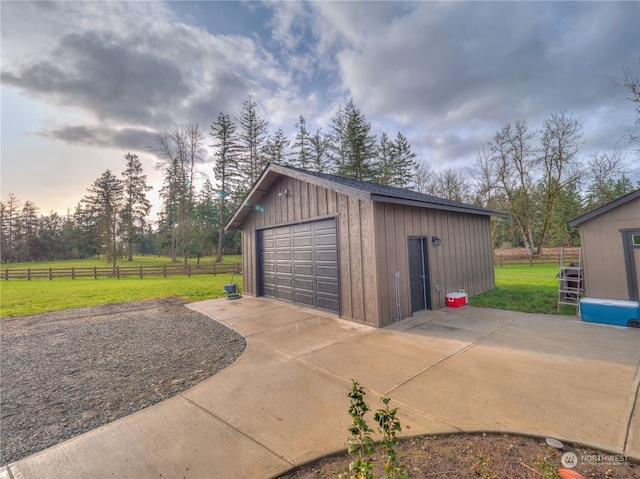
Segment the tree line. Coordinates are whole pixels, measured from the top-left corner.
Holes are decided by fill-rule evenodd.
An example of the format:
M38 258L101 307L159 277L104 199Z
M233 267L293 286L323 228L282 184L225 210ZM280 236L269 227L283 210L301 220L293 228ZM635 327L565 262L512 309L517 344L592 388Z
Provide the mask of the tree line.
M549 115L538 128L531 129L524 119L505 124L482 146L469 173L450 168L437 171L429 162L417 158L404 134L398 131L393 138L383 131L379 138L373 133L371 124L352 99L338 108L326 129L309 130L304 116L300 115L295 125L295 136L288 139L281 128L270 134L267 121L259 116L257 103L250 96L243 103L240 115L233 120L229 114L221 112L205 132L195 121L158 134L150 150L156 157L164 179L159 193L162 204L155 227L146 220L151 207L146 195L150 189L137 154L125 154L125 167L119 178L108 169L87 189L88 193L74 209L61 218L56 212L40 216L38 207L29 200L23 204L12 194L0 204L2 262L74 258L102 255L110 263L121 257L132 259L133 254L160 254L170 256L174 262L215 253L220 260L224 251L241 252L238 232L225 233L224 226L265 167L270 162L421 192L448 199L472 204L507 213L508 219L493 219L493 235L496 246L507 244L526 247L530 254L537 254L543 246L574 246L579 244L579 232L567 226L567 221L633 190L627 158L619 151L601 152L586 161L578 154L584 142L581 122L565 110ZM624 85L632 94L630 101L638 103L638 79L628 73ZM629 139L638 142L638 137L630 134Z

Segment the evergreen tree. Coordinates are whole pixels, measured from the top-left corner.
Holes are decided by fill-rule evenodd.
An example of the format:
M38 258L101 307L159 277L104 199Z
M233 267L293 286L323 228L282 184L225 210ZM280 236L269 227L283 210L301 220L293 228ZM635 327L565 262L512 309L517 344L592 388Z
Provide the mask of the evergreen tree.
M239 144L241 153L239 165L240 170L244 179L243 189L246 193L259 177L267 162L262 153L264 144L267 134L267 129L268 123L258 115L256 101L255 103L250 95L243 103L243 107L242 112L238 121L240 127Z
M303 169L310 169L312 162L312 148L309 133L306 128L306 121L303 115L300 115L298 122L294 125L298 129L293 147L293 159L292 161L293 165Z
M77 205L74 211L73 218L77 237L76 242L79 257L83 258L89 256L94 255L99 253L99 248L98 229L97 222L88 205L86 200L81 200Z
M125 154L126 168L122 173L123 179L123 186L124 202L121 214L122 225L128 261L133 261L133 243L139 241L145 223L145 219L149 213L152 205L146 197L146 193L152 189L146 182L147 176L143 174L142 165L137 155L129 153Z
M214 188L209 178L206 178L203 186L200 192L194 211L194 216L195 226L193 234L193 244L199 265L201 256L209 254L215 242L216 236L218 229L218 218L216 204L216 196Z
M110 170L106 170L93 184L88 190L90 194L85 197L86 202L89 209L96 220L98 234L100 239L102 248L105 252L107 262L111 262L115 268L118 255L118 236L120 211L123 204L123 185L122 181L113 175Z
M322 173L329 169L329 159L328 155L329 145L329 141L319 128L314 135L310 138L311 152L311 163L310 170Z
M39 244L38 233L39 220L38 213L38 207L32 202L27 200L22 207L21 218L22 241L20 254L21 258L28 261L31 260L36 260L41 257L42 249L41 245Z
M282 164L285 165L289 163L288 159L289 155L288 149L289 147L290 141L286 138L282 129L278 129L273 136L268 138L263 148L263 157L265 162L270 163Z
M394 173L393 170L395 161L393 144L389 139L387 133L383 131L378 148L375 166L376 166L376 182L382 185L388 186L392 186Z
M339 176L367 181L374 179L374 171L371 163L376 155L377 148L375 135L371 135L371 125L367 120L352 98L344 108L340 108L332 120L331 131L332 154L335 172Z
M411 146L408 142L406 137L400 132L398 132L395 141L392 145L393 166L390 185L400 188L406 188L411 184L413 177L413 172L416 166L415 158L416 154L411 150Z
M242 196L247 185L242 183L240 173L240 165L238 153L238 139L236 135L236 126L227 115L220 113L216 121L211 126L210 134L215 139L212 146L216 148L215 157L214 173L218 195L218 219L217 224L218 234L217 261L221 261L224 247L224 229L228 216L228 200Z
M21 206L20 201L12 192L6 201L2 203L1 213L2 213L1 223L2 259L3 262L14 262L17 258L17 253L16 248L20 241L21 233L20 210Z

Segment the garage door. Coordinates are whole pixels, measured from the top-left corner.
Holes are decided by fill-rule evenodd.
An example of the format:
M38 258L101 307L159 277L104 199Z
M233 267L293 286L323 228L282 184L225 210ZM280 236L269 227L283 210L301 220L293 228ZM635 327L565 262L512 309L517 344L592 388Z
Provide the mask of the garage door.
M336 219L318 221L269 229L260 231L261 257L261 295L339 313L338 262Z

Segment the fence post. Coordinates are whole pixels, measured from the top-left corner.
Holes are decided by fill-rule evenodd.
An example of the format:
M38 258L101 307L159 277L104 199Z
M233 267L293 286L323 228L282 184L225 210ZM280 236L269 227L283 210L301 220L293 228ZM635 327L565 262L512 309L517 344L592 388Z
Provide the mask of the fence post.
M163 265L163 276L165 279L167 275L166 274L166 265Z
M52 269L50 266L49 271L49 280L52 280L53 278Z
M214 262L213 267L213 275L216 276L216 265Z
M73 266L71 269L71 278L72 280L75 279L75 269Z
M187 264L187 272L189 278L191 275L191 265L189 264Z
M7 267L5 270L5 280L7 280L8 282L9 276L9 271Z
M143 270L142 266L139 266L139 274L141 280L143 277Z
M118 266L116 266L116 275L117 279L120 279L120 267Z
M97 268L94 266L93 270L94 274L94 279L98 280L97 279Z
M529 259L530 267L534 266L533 265L533 256L529 256Z

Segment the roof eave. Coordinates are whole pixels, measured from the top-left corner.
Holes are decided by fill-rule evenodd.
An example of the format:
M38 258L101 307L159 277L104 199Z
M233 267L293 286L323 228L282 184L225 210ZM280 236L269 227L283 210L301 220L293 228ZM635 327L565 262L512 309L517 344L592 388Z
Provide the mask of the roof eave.
M240 228L244 220L259 203L259 202L267 193L269 189L278 178L285 176L307 182L311 184L366 201L371 201L371 194L362 190L326 180L303 172L290 169L274 163L270 163L265 169L252 188L245 197L241 205L227 223L225 227L225 231L241 229Z
M384 195L372 194L370 200L385 203L397 204L448 211L458 212L470 214L474 214L486 216L495 216L505 218L509 215L504 213L490 210L483 208L470 205L467 206L463 204L457 205L450 205L433 202L415 200L388 196Z
M640 188L620 198L584 214L579 217L572 220L567 223L571 227L579 226L579 225L626 203L640 197Z

